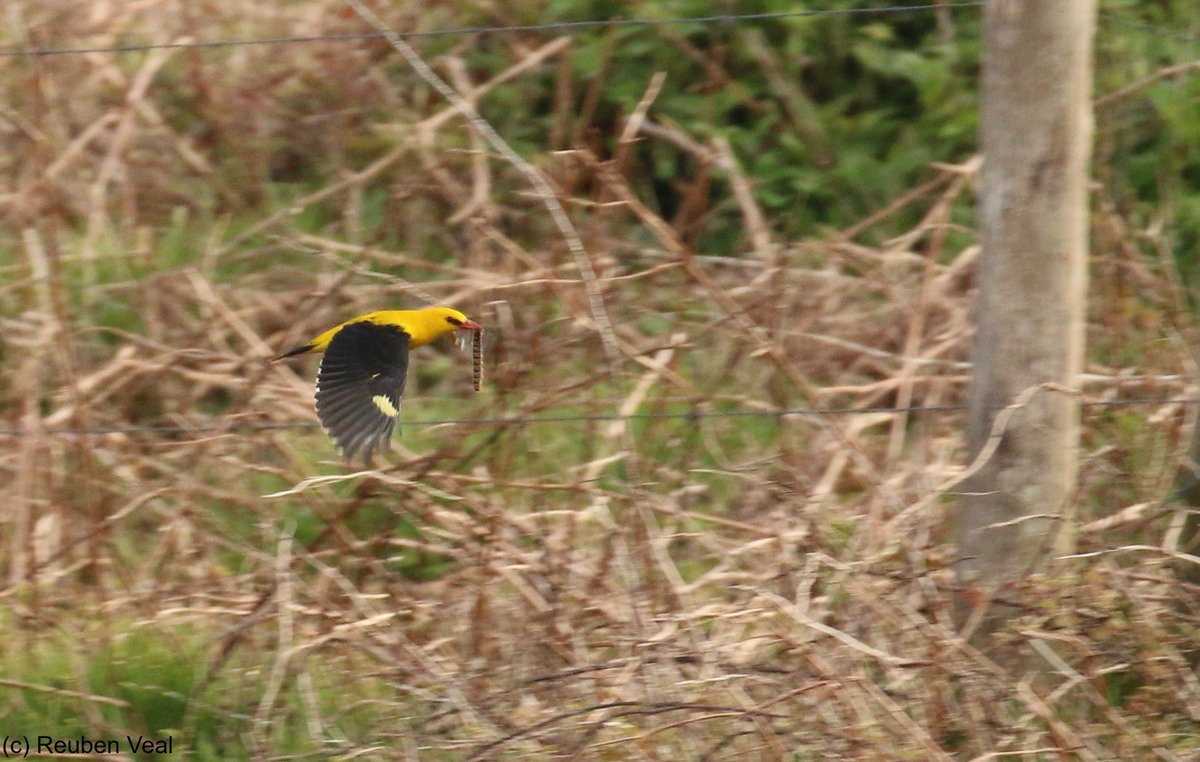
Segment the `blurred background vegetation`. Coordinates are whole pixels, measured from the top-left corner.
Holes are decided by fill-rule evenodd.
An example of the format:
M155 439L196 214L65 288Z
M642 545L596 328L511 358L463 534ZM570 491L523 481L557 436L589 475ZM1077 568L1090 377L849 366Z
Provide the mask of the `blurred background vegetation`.
M794 2L562 2L392 3L381 11L455 87L480 89L481 114L558 188L596 267L624 357L606 362L573 258L525 179L484 147L382 39L328 39L366 26L341 2L79 4L58 0L11 0L5 7L0 214L0 478L11 487L2 532L0 732L94 737L167 734L196 759L350 756L452 759L508 756L646 759L967 757L1039 747L1102 758L1184 758L1196 752L1197 589L1173 579L1164 549L1177 529L1169 491L1186 448L1190 406L1116 404L1192 395L1200 199L1200 19L1184 0L1102 2L1096 41L1094 203L1085 455L1079 493L1082 550L1102 552L1011 592L1028 613L1012 625L1013 647L1036 662L997 663L960 644L947 617L956 594L944 524L962 462L961 426L970 336L980 10L946 3L911 11L673 22L682 17L798 12ZM359 311L450 301L489 326L488 389L472 398L467 361L450 347L415 357L397 455L368 474L339 462L311 412L312 363L269 367L265 358ZM821 418L773 409L912 406L949 409ZM487 33L447 29L633 19L651 22ZM321 36L305 42L195 46L189 43ZM828 0L812 10L863 9L891 4ZM662 72L663 88L639 111L653 75ZM633 116L645 119L635 141L620 139Z

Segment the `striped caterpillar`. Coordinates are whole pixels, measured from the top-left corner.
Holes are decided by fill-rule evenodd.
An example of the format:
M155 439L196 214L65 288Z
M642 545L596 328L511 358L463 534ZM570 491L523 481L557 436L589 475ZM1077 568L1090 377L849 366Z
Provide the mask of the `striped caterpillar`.
M482 328L473 332L472 339L473 384L473 388L477 392L481 390L483 378L483 366L482 359L483 355L482 338Z

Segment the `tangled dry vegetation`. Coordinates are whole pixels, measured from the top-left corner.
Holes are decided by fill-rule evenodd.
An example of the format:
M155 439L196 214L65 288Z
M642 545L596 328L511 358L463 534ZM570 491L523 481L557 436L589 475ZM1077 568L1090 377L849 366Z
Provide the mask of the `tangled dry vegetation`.
M779 241L729 146L655 115L653 78L612 135L599 137L571 121L573 105L593 95L570 75L571 39L528 35L497 41L507 66L472 71L462 58L473 37L446 47L435 68L484 107L492 94L550 76L553 132L531 151L575 220L605 301L603 317L589 307L580 266L528 187L376 41L9 59L6 87L2 367L4 517L0 730L68 736L168 735L196 758L966 759L987 758L1183 759L1198 753L1197 587L1176 580L1169 563L1181 515L1166 501L1185 440L1186 405L1088 407L1078 506L1081 551L1008 595L1022 613L1005 633L1006 659L980 654L957 633L948 522L964 460L961 444L975 253L969 224L976 160L951 156L918 187L852 228ZM486 392L471 394L469 362L451 348L418 353L396 453L365 471L339 463L311 413L311 363L269 366L270 354L361 310L454 303L490 328ZM1087 403L1191 395L1187 311L1169 262L1148 255L1156 242L1103 203L1098 204ZM196 19L193 3L97 4L78 18L67 3L13 2L8 11L33 45L68 35L94 43L361 30L337 3L304 2L292 11L238 3L237 17ZM741 218L740 256L710 257L696 246L715 210ZM676 212L663 214L644 175L646 161L667 156L678 165ZM900 218L914 221L879 245L867 234ZM608 321L620 356L608 358L598 329ZM844 408L880 408L851 415L809 413Z

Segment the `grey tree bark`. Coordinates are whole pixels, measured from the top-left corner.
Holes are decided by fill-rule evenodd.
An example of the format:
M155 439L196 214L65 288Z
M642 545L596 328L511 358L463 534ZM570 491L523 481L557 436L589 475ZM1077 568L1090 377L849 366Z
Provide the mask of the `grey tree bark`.
M982 249L967 442L972 456L994 449L982 467L963 483L957 523L960 580L986 594L1037 569L1049 551L1068 549L1072 540L1065 531L1077 472L1078 399L1065 391L1076 386L1083 364L1088 216L1088 172L1092 127L1091 104L1092 42L1096 11L1095 0L991 0L985 5L981 117L982 169L979 210ZM1020 398L1026 401L1019 409L1001 412Z

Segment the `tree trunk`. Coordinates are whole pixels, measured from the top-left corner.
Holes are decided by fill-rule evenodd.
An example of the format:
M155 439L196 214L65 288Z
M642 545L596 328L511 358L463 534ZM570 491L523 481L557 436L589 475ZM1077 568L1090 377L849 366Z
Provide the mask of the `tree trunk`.
M1083 363L1088 215L1087 173L1091 140L1091 46L1095 17L1095 1L992 0L985 5L981 121L983 163L979 209L982 249L967 443L972 457L995 447L983 466L964 483L957 528L961 581L986 596L1035 570L1050 550L1066 550L1073 544L1065 528L1077 472L1078 400L1072 395L1042 385L1075 388ZM986 630L1003 619L1003 611L993 606ZM998 416L1004 427L998 445L991 441ZM1028 400L1019 410L1001 412L1020 397Z

